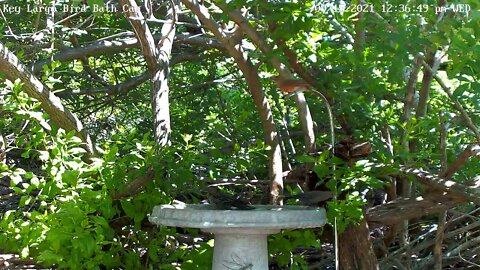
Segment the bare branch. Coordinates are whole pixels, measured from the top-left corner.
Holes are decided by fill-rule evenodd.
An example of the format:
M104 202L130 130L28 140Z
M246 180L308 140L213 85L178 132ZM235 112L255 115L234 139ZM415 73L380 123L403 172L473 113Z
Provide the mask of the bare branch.
M376 227L384 225L401 223L402 221L427 215L440 212L450 208L458 204L466 201L467 200L452 193L447 193L445 194L430 194L423 197L409 198L400 198L381 205L376 206L369 209L366 215L367 220L372 227Z
M113 41L103 40L78 48L71 48L62 51L48 59L36 61L36 62L28 67L35 75L41 72L44 65L49 65L54 61L66 62L85 57L109 54L127 49L140 47L137 38L128 38L123 40ZM198 37L187 35L182 35L180 34L175 36L175 42L199 46L210 49L224 50L223 46L216 41L210 38ZM160 35L154 36L154 41L156 42L160 41L161 37Z
M131 78L123 82L118 84L105 87L96 88L92 89L85 89L75 90L71 92L59 93L59 96L64 97L74 95L84 95L109 94L116 95L124 93L129 91L142 84L147 81L150 77L149 73L144 73L144 74Z

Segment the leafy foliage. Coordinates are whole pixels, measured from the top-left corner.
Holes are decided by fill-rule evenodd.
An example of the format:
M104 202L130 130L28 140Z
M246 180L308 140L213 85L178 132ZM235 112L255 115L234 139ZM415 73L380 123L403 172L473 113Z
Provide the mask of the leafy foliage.
M161 233L142 231L142 224L155 205L171 201L171 197L150 185L150 191L138 196L119 201L112 197L113 191L120 190L125 186L128 169L146 167L156 158L146 159L153 151L147 135L142 142L134 137L135 133L111 137L117 141L105 145L102 158L97 158L91 163L85 163L82 159L83 150L73 133L65 134L64 130L52 128L49 124L47 116L38 113L38 104L24 95L19 83L4 88L4 99L9 108L4 108L4 113L12 113L12 118L2 122L2 131L8 131L6 127L19 127L11 123L24 121L28 123L28 130L22 130L15 141L15 148L21 150L21 155L16 164L2 164L2 179L9 179L13 189L22 196L19 202L19 211L10 210L5 213L0 224L2 231L0 235L0 245L11 251L21 251L22 256L34 256L46 266L56 265L64 269L97 269L101 266L109 268L114 268L123 265L127 267L141 267L141 248L150 247L148 254L153 262L158 261L158 255L174 252L168 248L161 248L169 236L175 234L174 230L165 230ZM29 167L29 172L19 167ZM177 166L174 162L165 166Z
M285 230L278 234L274 235L270 237L269 242L269 253L273 255L276 260L276 264L281 267L285 267L290 266L290 269L308 269L308 265L302 256L292 253L299 247L305 248L312 247L320 248L320 241L312 230Z

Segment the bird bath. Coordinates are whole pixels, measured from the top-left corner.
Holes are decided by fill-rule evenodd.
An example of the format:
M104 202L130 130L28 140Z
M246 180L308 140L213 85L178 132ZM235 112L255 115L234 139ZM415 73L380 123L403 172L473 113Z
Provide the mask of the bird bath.
M311 228L324 226L326 222L325 210L321 208L315 208L303 206L284 206L254 205L255 209L249 210L215 210L209 205L198 205L177 204L173 205L161 205L154 207L153 212L149 219L153 223L157 225L197 228L215 235L215 240L212 270L236 269L263 270L268 270L268 258L267 235L278 233L282 229Z

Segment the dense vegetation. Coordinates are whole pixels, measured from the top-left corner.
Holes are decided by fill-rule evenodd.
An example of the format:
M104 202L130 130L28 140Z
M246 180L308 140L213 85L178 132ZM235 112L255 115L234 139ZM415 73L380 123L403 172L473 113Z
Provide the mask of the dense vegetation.
M322 269L335 265L331 245L339 245L341 269L430 269L479 267L480 217L479 209L480 103L480 1L468 0L450 3L443 1L345 1L197 1L185 0L156 1L46 0L1 1L0 38L0 252L17 254L43 266L64 269L210 269L213 243L211 236L194 229L155 227L147 221L153 207L178 200L197 204L206 199L205 186L226 180L253 189L252 203L280 203L283 192L298 193L300 188L333 190L339 197L324 204L331 224L337 218L340 235L338 243L332 242L330 225L323 230L286 231L269 239L272 269ZM296 78L322 93L332 109L335 145L331 145L330 122L324 100L307 92L284 97L272 78L278 75L285 80Z

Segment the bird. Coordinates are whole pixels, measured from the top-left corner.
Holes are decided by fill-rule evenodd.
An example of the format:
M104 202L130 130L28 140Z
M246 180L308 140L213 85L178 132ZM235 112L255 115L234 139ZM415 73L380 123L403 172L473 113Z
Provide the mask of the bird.
M234 194L223 188L219 185L211 185L207 187L207 200L209 204L213 206L214 209L219 210L251 210L255 208L255 207L251 205L247 197L243 194Z
M277 85L277 87L285 93L294 93L303 91L308 90L310 89L310 85L304 81L303 80L293 79L284 79L279 76L273 78Z
M309 191L302 193L301 193L294 195L289 195L285 196L285 199L295 199L299 200L302 204L311 206L315 206L322 202L326 201L334 197L334 194L330 191L322 191L312 190L314 191Z

